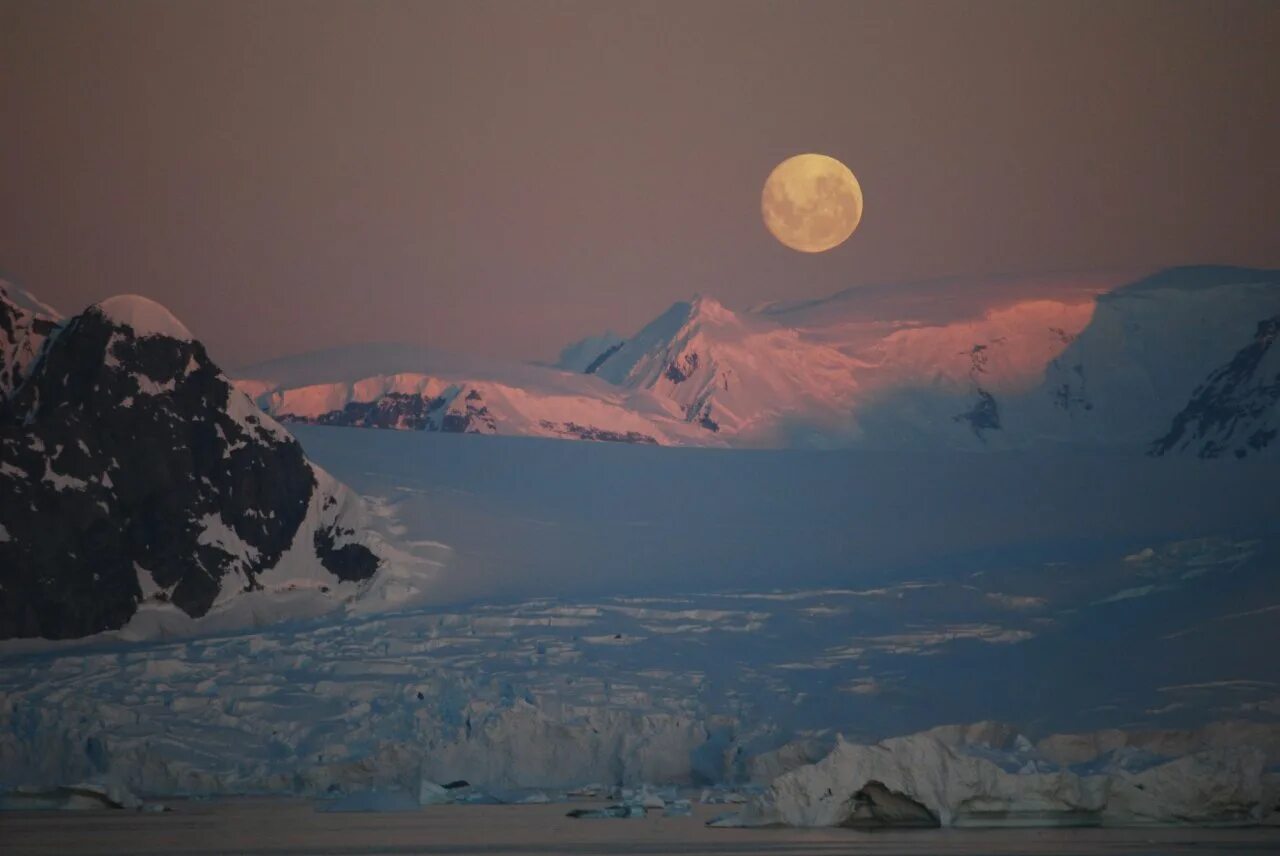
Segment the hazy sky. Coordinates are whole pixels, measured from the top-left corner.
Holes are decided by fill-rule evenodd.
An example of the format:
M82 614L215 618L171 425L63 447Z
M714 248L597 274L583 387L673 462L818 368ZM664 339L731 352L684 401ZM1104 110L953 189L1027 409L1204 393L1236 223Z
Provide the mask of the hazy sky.
M958 274L1113 268L1213 261L1280 267L1280 3L1077 2L946 3L554 3L36 2L0 2L0 269L66 312L119 292L141 292L169 305L227 366L332 343L394 339L507 356L550 357L567 341L610 326L628 334L673 301L701 291L732 305L821 295L853 285ZM826 255L804 255L781 247L764 230L758 206L762 181L778 160L806 150L838 156L860 177L867 203L862 224L850 241Z

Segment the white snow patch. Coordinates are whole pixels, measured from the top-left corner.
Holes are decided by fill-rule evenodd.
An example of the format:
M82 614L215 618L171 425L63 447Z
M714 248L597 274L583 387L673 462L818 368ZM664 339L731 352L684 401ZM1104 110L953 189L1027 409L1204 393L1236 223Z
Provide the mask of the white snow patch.
M151 572L135 562L134 568L142 598L145 602L160 594L169 595L174 587L164 588L156 583Z
M88 487L89 483L76 477L55 473L51 467L50 458L45 458L45 472L42 480L53 485L58 491L71 490L82 490Z
M219 514L211 513L203 516L199 522L201 531L197 538L197 544L216 546L232 556L251 562L256 560L260 554L258 550L244 541L235 530L228 526Z
M152 378L142 373L134 373L133 376L138 386L140 394L153 396L173 393L176 387L176 379L171 379L162 383L154 381Z
M192 334L168 309L148 298L138 295L120 295L108 299L96 305L99 312L115 324L131 327L136 337L160 336L187 341L194 340Z

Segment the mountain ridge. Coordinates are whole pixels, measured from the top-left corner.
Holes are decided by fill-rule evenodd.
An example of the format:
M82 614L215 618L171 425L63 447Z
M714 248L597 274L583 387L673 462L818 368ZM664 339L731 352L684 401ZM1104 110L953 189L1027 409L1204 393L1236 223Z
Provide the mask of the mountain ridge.
M312 372L304 384L258 378L251 367L236 382L281 419L323 424L451 430L440 417L407 424L369 418L370 411L448 411L439 388L451 387L489 413L489 420L450 423L466 432L688 445L767 447L938 447L969 451L1066 445L1113 448L1142 455L1171 430L1176 414L1188 407L1194 392L1251 340L1258 323L1280 312L1280 271L1205 264L1127 275L1097 274L990 278L996 293L983 308L958 280L943 279L893 288L849 289L819 300L768 303L737 313L705 294L674 303L627 340L608 334L574 342L559 368L534 366L478 372L456 364L437 374L423 366L337 381ZM1269 417L1258 410L1265 398L1250 398L1253 444L1228 443L1230 456L1270 453ZM1159 453L1219 455L1210 448L1181 445ZM569 385L574 406L551 398ZM406 372L421 386L437 385L426 393L405 382ZM499 388L475 382L505 377ZM1266 389L1271 381L1261 377L1247 382Z

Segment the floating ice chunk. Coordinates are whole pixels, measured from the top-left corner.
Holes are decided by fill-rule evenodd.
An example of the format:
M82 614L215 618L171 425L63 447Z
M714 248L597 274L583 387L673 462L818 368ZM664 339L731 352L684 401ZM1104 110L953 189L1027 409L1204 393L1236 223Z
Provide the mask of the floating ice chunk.
M140 809L144 806L136 796L122 786L115 784L79 783L71 786L59 786L48 788L21 786L7 793L0 793L0 810L32 811L47 810L65 810Z
M747 802L748 798L744 795L735 791L725 789L721 787L703 789L698 801L703 804L742 804Z
M683 817L692 815L692 805L690 801L685 799L677 799L666 803L664 811L664 816L669 817Z
M644 792L638 797L638 801L645 809L656 810L660 810L666 808L666 802L662 797L655 793L651 792Z
M433 782L424 779L419 783L418 794L418 804L422 806L446 804L452 802L453 798L449 790Z
M575 809L566 813L567 817L579 819L621 819L642 818L646 816L646 809L641 805L630 803L612 805L599 809Z
M566 795L571 799L600 799L608 796L610 792L610 788L600 783L591 783L569 791Z
M538 804L548 804L554 801L547 793L540 791L535 791L516 800L515 804L527 805Z
M777 825L777 819L770 815L765 815L755 811L748 805L743 811L719 815L709 820L706 825L710 827L723 828L746 828Z
M316 811L325 813L334 812L399 812L416 811L419 807L419 801L412 795L400 790L371 790L350 794L332 801L319 803L316 807Z

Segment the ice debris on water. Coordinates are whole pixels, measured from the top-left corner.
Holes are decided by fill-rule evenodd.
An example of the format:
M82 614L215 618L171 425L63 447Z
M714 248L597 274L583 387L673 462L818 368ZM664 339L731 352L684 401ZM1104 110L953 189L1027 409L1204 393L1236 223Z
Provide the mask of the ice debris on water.
M567 817L579 819L621 819L644 818L647 812L643 806L635 803L623 803L608 806L598 809L573 809L566 813Z

